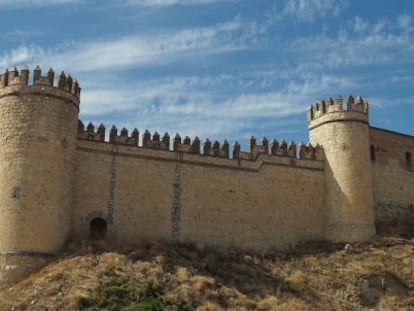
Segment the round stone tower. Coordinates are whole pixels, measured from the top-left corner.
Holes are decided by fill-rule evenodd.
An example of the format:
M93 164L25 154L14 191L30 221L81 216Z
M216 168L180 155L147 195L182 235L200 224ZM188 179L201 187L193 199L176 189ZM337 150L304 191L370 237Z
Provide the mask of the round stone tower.
M39 66L33 72L33 83L29 83L29 71L27 67L18 72L16 68L0 75L0 284L13 282L31 270L44 264L47 259L61 248L67 238L70 227L72 191L72 181L78 117L80 88L77 82L62 72L59 77L56 85L53 71L49 70L45 76L41 75Z
M353 96L348 96L346 109L343 105L343 99L339 96L336 100L330 99L311 106L308 110L308 121L310 137L310 142L314 145L318 144L323 147L325 155L325 202L327 213L326 226L326 239L337 242L351 242L367 240L375 234L373 207L373 186L370 153L368 113L368 104L366 100L359 97L354 100Z

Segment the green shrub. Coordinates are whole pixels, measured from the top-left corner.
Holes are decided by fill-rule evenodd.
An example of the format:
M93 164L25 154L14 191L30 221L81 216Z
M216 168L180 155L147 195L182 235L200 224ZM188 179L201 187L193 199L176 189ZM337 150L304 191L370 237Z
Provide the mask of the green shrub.
M83 297L78 299L78 305L80 310L95 311L101 310L116 311L183 311L194 310L197 304L197 301L190 301L179 292L172 295L171 294L164 296L171 288L176 286L167 274L159 274L154 282L141 282L138 280L119 275L114 269L109 269L103 273L99 284L96 288L92 297Z
M111 311L151 311L168 310L163 299L161 288L157 288L150 284L141 284L138 282L125 279L118 276L111 276L106 277L98 286L95 293L94 298L83 298L79 300L79 305L80 309L92 311L105 309Z

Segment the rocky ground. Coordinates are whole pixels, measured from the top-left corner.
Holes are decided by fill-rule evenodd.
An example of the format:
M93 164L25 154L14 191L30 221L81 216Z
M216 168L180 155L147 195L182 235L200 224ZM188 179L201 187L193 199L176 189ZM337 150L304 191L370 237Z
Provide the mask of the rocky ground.
M331 244L316 242L300 245L284 253L252 254L232 250L225 254L209 249L198 249L190 245L176 245L146 244L138 245L132 249L124 249L107 246L102 242L82 242L70 244L64 254L26 279L0 291L0 310L194 310L414 310L414 241L410 239L383 237L366 243L344 244Z

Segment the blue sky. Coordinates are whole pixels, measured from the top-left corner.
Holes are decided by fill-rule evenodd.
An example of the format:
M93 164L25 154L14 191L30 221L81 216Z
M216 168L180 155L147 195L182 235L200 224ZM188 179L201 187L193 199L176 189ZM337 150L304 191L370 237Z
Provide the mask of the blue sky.
M117 0L111 1L53 0L0 0L0 65L4 68L28 64L32 68L39 63L45 71L50 67L58 71L63 70L76 78L82 87L80 116L83 121L133 129L175 133L203 138L237 140L245 145L248 135L308 142L305 110L308 105L324 98L351 94L366 97L370 104L370 119L372 125L414 135L414 2L410 0L285 0Z

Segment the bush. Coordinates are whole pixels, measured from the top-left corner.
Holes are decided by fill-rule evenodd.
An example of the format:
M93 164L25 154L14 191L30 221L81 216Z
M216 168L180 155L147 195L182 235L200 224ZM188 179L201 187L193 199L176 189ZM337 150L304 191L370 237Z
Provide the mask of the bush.
M98 286L96 289L95 297L89 299L83 298L79 300L79 309L84 310L95 311L104 309L111 311L151 311L168 310L168 309L163 299L161 288L157 288L149 284L142 284L116 276L111 276L106 277Z

